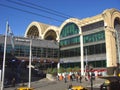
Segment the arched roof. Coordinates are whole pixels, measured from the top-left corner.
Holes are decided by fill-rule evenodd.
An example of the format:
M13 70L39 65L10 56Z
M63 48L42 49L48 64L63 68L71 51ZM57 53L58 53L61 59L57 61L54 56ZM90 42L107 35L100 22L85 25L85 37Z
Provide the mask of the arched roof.
M24 36L26 37L33 36L37 34L38 36L36 37L40 38L41 38L41 37L44 32L50 25L45 24L38 22L34 22L36 21L33 22L28 26ZM37 33L34 32L35 30L36 32Z
M114 27L114 21L117 17L118 18L120 19L120 11L116 10L118 9L111 8L113 9L107 9L103 11L102 15L104 19L105 25L105 26Z
M58 40L59 36L59 28L55 26L51 26L47 28L45 32L44 32L42 36L43 36L43 40L44 39L50 36L51 37L55 39L53 40Z
M31 35L33 36L37 36L39 38L44 39L48 36L50 36L50 33L55 34L52 36L56 35L55 38L56 36L56 40L58 40L62 29L65 25L69 23L73 23L77 25L79 29L80 30L82 26L83 26L93 23L103 20L104 21L104 25L108 25L109 27L113 27L115 19L116 19L116 16L119 20L120 16L120 11L113 8L111 9L107 9L102 12L102 13L95 16L82 19L74 18L70 18L64 21L60 26L60 27L53 26L51 25L45 24L38 22L35 21L30 24L27 28L26 32L25 33L25 37L27 37Z

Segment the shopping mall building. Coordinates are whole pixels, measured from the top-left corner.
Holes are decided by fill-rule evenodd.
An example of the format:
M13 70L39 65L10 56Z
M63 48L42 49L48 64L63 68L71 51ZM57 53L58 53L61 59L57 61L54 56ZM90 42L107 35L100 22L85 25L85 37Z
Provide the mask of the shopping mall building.
M77 67L75 66L83 67L87 64L92 66L95 68L115 67L117 63L120 63L119 54L120 32L120 11L113 8L111 9L107 9L102 12L102 13L95 16L82 19L72 18L70 18L64 21L59 27L42 23L34 21L27 27L24 38L23 36L22 38L24 39L32 37L33 40L32 51L33 58L39 61L44 61L44 60L56 62L56 65L59 61L62 67ZM30 45L28 44L30 43L23 44L25 43L16 41L15 50L15 56L20 57L18 58L22 60L26 58L23 57L29 58L29 47L25 47ZM3 40L0 40L0 45L1 49L0 50L3 51ZM7 46L11 48L10 44ZM45 49L48 48L50 49ZM9 48L8 51L9 53Z

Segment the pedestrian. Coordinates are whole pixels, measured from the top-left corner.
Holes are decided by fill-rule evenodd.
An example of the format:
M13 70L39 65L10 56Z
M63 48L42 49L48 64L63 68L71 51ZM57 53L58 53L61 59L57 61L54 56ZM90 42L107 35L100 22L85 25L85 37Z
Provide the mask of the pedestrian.
M93 72L91 72L91 79L95 80L95 73Z
M71 73L70 77L70 81L73 81L73 78Z
M82 77L80 72L78 76L80 83L82 83Z
M86 71L85 76L85 81L88 81L88 73Z
M12 86L15 87L15 82L16 82L14 77L12 80Z
M76 78L77 83L78 81L78 76L79 76L77 72L75 76Z
M59 82L59 75L56 76L56 77Z
M75 75L74 72L71 76L72 81L75 79Z
M69 73L67 77L68 79L69 80L71 81L70 75Z
M64 82L67 83L67 76L68 75L64 74Z

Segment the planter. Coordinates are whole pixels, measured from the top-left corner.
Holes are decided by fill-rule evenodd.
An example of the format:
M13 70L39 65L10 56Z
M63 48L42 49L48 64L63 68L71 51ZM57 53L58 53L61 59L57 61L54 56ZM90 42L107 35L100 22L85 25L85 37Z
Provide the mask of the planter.
M51 74L46 74L46 78L50 80L51 81L55 81L55 77Z

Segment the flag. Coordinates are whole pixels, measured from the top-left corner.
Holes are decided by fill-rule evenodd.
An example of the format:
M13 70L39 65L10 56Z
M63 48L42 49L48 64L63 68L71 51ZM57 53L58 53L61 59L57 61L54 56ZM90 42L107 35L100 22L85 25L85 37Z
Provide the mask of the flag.
M9 23L7 26L7 34L11 35L10 36L11 44L12 44L12 48L14 51L14 35L11 29Z

